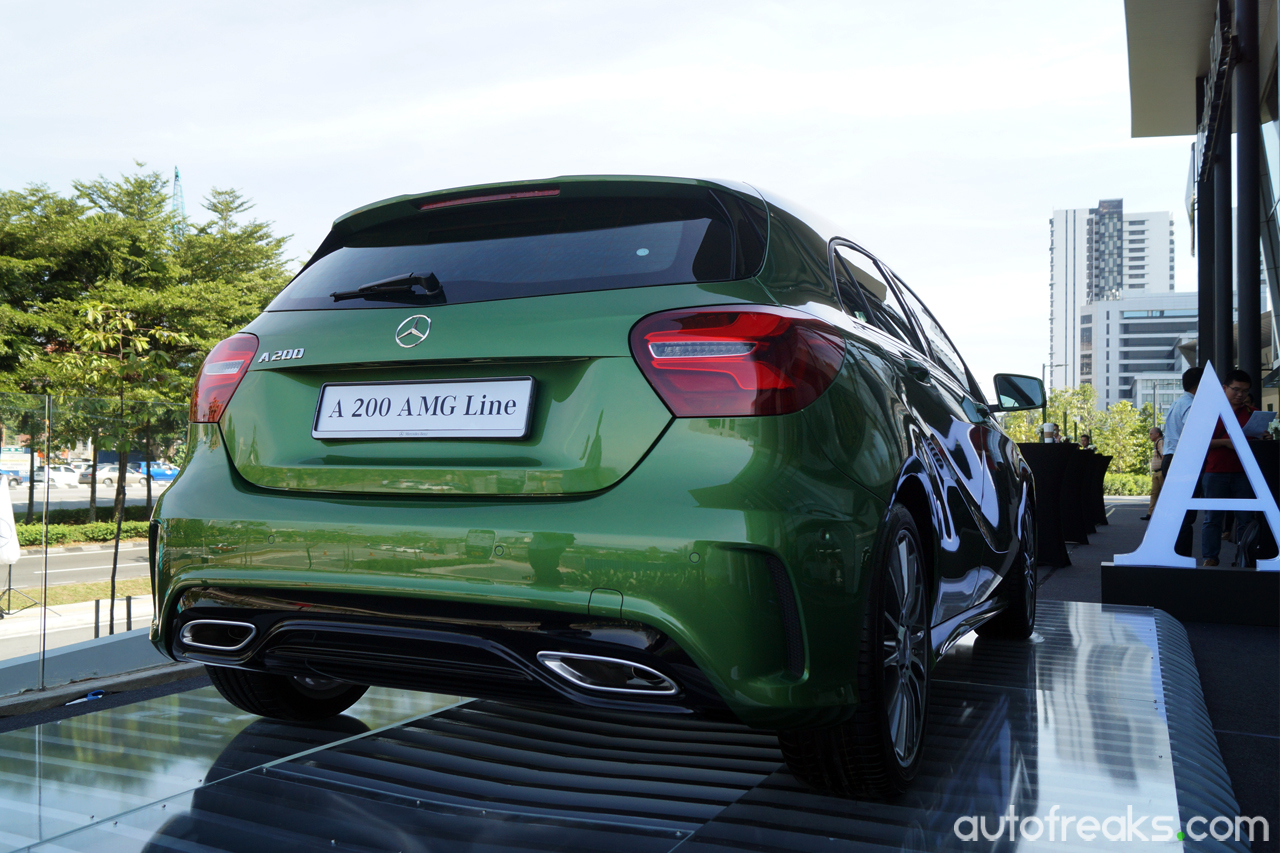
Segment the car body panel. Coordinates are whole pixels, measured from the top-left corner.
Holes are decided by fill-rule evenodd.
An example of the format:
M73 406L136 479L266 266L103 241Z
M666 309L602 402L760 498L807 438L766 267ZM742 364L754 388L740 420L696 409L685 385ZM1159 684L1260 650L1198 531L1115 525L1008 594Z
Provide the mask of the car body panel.
M55 465L51 469L37 468L34 475L35 483L44 483L46 472L50 472L50 485L57 487L75 487L79 485L77 472L68 466L61 466Z
M163 571L155 581L160 613L172 610L182 591L195 587L239 588L268 582L275 587L474 601L588 614L594 589L621 592L623 617L652 625L677 640L742 718L773 725L790 715L797 691L816 707L844 707L851 699L857 669L852 647L838 639L848 631L846 608L863 593L865 571L844 568L845 556L871 550L882 504L834 468L807 435L806 415L772 418L679 420L664 434L642 466L613 488L590 498L481 501L457 498L382 498L277 493L254 486L233 472L217 425L192 425L183 472L158 503ZM761 560L772 553L805 571L797 588L810 636L807 672L798 678L783 672L779 622ZM479 531L490 531L506 555L486 559L466 556ZM167 621L153 622L153 641L167 650L174 639ZM549 561L529 552L538 545L557 554ZM791 500L777 500L780 488Z
M157 503L153 571L157 601L151 639L164 654L188 660L176 635L184 593L194 590L290 590L348 595L356 608L363 595L616 619L662 631L689 657L732 713L750 725L788 729L847 719L857 701L857 652L880 530L892 505L907 506L921 531L930 578L934 654L1003 607L993 591L1016 561L1019 512L1034 499L1029 469L988 414L976 386L943 376L941 363L845 312L834 287L827 251L838 231L770 198L767 249L758 275L738 281L641 287L440 306L266 312L246 329L259 337L258 354L219 424L192 424L181 473ZM845 362L828 390L800 412L768 417L674 418L640 373L628 349L628 332L644 315L668 309L735 304L786 305L824 320L844 340ZM534 375L544 398L532 435L522 441L319 441L309 429L321 384L355 376L386 379ZM406 196L349 213L335 231L394 215L423 196ZM432 319L430 335L412 350L394 344L396 325L418 312ZM921 380L911 361L926 363L936 378ZM789 656L796 630L801 646L798 665Z
M432 307L429 337L412 350L395 344L396 326L422 309L408 308L265 313L246 329L260 338L259 352L304 352L288 360L255 362L228 405L222 424L238 471L253 483L271 488L378 493L515 494L591 492L610 486L634 466L671 421L671 414L650 388L631 356L626 338L637 317L676 303L686 306L758 301L768 295L751 280L710 287L699 285L660 286ZM313 438L310 429L318 392L323 383L474 379L532 375L536 384L530 435L523 439L334 440ZM503 331L532 328L537 334L512 335Z
M98 483L102 484L109 481L113 484L119 479L118 466L114 464L103 464L98 466L96 477ZM142 482L144 478L143 474L125 467L125 483L129 485ZM87 469L77 474L77 483L82 485L90 483L94 478L91 471Z

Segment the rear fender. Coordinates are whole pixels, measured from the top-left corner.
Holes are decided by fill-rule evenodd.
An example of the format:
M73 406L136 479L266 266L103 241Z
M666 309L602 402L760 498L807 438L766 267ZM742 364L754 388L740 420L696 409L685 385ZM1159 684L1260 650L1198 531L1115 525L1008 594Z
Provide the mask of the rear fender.
M993 532L951 470L945 456L923 429L909 424L907 432L910 451L896 480L891 503L901 504L911 512L922 537L930 579L929 594L932 607L931 627L945 622L973 606L985 581L998 577L1009 556L991 545Z

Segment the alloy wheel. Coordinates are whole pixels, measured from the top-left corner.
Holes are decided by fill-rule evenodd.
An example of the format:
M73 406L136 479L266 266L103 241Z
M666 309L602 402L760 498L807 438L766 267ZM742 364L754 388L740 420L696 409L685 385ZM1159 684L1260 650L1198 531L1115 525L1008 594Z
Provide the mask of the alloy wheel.
M924 725L929 650L923 573L918 543L908 530L899 530L888 564L883 616L882 651L884 710L896 760L903 767L911 765L920 746Z
M1025 589L1024 594L1024 603L1028 625L1034 625L1036 612L1037 584L1036 568L1037 562L1037 555L1034 525L1034 518L1028 513L1022 520L1022 535L1020 539L1020 547L1022 552Z

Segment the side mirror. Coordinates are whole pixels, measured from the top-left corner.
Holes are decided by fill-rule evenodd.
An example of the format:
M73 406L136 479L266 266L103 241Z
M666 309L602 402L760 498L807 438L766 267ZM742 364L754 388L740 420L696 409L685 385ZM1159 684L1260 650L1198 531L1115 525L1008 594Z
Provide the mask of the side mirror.
M998 411L1021 411L1041 408L1045 405L1046 399L1043 382L1038 378L1031 376L1007 374L995 374L994 385L998 404L992 408Z

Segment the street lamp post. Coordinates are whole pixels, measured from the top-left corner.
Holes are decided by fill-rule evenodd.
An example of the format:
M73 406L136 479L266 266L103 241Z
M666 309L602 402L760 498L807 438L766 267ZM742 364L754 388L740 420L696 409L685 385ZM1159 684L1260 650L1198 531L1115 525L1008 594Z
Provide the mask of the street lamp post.
M1067 366L1067 363L1042 363L1042 385L1046 384L1046 373L1047 369L1052 369L1061 366ZM1042 407L1042 424L1047 423L1047 404L1048 394L1046 390L1046 396L1045 403Z

